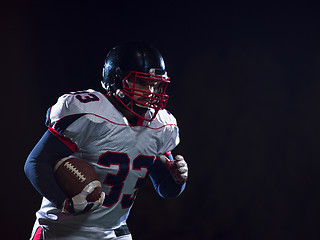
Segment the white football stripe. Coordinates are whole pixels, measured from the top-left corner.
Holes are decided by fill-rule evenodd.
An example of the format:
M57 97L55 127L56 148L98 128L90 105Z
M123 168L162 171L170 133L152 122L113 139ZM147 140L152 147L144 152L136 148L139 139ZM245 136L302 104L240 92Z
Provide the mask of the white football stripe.
M54 167L54 173L59 167L59 166L67 160L73 157L68 156L70 157L61 158L63 159L59 160L59 163L58 161Z

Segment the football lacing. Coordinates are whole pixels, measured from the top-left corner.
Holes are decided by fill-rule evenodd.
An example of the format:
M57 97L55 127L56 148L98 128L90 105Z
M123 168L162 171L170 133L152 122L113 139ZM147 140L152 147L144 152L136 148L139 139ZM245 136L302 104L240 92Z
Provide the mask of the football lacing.
M68 169L74 174L76 175L81 182L84 182L86 179L86 177L75 167L70 163L69 162L65 162L64 166Z

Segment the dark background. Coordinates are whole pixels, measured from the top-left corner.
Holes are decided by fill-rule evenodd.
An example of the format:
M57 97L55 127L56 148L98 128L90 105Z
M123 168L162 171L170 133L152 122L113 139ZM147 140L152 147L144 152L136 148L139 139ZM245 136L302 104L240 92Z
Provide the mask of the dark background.
M319 9L318 5L301 4L297 5L263 4L252 5L238 4L214 4L209 1L161 2L156 1L144 2L136 1L111 3L107 1L84 3L68 1L58 3L54 1L28 2L12 1L1 7L1 130L2 134L1 201L1 236L11 234L10 239L28 239L34 220L34 214L40 205L41 198L24 175L23 166L27 156L46 129L44 124L46 111L63 93L91 88L100 90L101 72L105 55L113 47L124 41L133 40L145 41L157 47L165 58L167 69L171 78L169 109L177 118L181 133L181 143L175 152L184 155L189 165L190 175L186 191L176 200L165 200L156 195L149 181L141 190L129 218L129 225L135 240L154 239L186 240L203 239L226 240L249 239L320 239L320 227L319 122L320 88Z

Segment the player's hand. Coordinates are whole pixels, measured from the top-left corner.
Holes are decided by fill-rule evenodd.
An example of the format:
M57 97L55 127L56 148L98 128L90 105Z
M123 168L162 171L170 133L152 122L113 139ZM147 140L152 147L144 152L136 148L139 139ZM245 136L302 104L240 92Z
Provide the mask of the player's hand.
M62 208L62 212L66 214L72 214L74 215L83 214L89 211L90 210L95 210L99 208L102 204L105 198L105 194L103 191L100 196L100 197L97 201L93 202L88 202L86 199L89 194L94 190L95 186L93 186L89 184L82 191L82 192L75 196L71 198L66 199L63 204Z
M184 156L178 155L174 158L176 159L172 161L163 155L162 154L159 158L166 166L173 178L177 184L182 184L186 182L188 177L188 167L186 162L183 157Z
M170 172L174 179L177 184L182 184L186 182L188 177L188 167L186 162L183 157L184 156L178 155L177 155L172 163L170 170Z

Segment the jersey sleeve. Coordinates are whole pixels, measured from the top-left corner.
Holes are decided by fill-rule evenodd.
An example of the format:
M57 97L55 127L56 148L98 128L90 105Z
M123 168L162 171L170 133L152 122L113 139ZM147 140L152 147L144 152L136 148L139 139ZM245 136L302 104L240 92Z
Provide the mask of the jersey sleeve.
M174 116L170 113L165 110L163 110L160 115L159 120L163 125L162 139L162 143L159 149L158 154L164 154L164 153L172 151L179 143L180 142L179 129L177 125L177 122Z
M87 142L88 142L91 135L90 132L92 130L93 122L99 121L99 118L93 117L95 115L91 114L90 109L94 109L94 106L100 106L94 103L100 99L98 93L87 91L77 92L63 95L58 99L57 103L50 108L47 113L47 117L46 124L48 127L50 132L56 135L62 141L73 150L78 149ZM83 131L85 128L85 132Z

